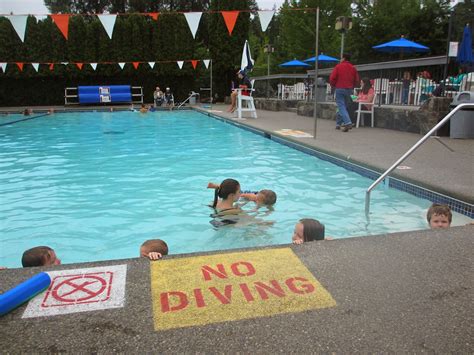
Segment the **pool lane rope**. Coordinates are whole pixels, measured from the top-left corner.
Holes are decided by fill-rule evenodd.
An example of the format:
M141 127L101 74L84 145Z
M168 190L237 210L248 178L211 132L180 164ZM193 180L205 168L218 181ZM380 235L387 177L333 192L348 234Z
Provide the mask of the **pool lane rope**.
M0 295L0 316L3 316L45 290L50 286L51 282L51 278L47 272L41 272L11 289Z
M50 115L47 113L43 113L45 114L38 115L33 117L29 117L21 119L14 121L4 123L0 124L0 128L2 126L11 125L16 123L25 121L35 119L41 117Z

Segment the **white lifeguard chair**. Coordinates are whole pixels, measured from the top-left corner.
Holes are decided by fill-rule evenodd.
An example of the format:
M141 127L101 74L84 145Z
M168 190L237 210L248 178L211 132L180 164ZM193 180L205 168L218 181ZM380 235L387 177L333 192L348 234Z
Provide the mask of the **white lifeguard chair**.
M251 80L251 88L243 89L234 89L238 91L237 100L237 107L235 111L234 111L237 116L237 118L242 119L242 112L250 112L251 118L257 118L257 114L255 106L253 97L252 95L254 90L253 88L255 80ZM242 92L244 90L249 91L249 95L243 95Z

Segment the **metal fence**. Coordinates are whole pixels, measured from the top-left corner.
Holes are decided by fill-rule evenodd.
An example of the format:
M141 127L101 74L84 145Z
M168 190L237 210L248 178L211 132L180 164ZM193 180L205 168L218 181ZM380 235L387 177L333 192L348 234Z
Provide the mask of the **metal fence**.
M474 91L474 77L473 68L463 68L467 73L461 77L455 75L460 67L454 62L450 63L447 69L447 78L444 77L446 62L446 56L421 58L360 65L356 65L361 78L367 78L371 80L377 97L377 105L412 105L419 106L431 96L440 96L451 97L462 91ZM315 92L318 96L318 101L329 101L334 100L332 88L327 84L329 76L333 68L319 69L318 84L315 91L314 79L314 70L308 71L304 74L278 74L253 78L255 82L256 96L284 100L313 100Z

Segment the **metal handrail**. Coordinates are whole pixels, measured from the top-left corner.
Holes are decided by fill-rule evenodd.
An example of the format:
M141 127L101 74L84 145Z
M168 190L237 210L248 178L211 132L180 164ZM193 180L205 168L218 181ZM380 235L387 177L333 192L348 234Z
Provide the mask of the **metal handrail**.
M178 106L177 109L181 108L184 104L190 100L191 98L196 96L199 95L199 94L193 91L192 91L189 97Z
M450 120L455 113L459 110L470 107L474 109L474 103L462 103L457 106L450 112L422 138L413 146L401 157L388 169L373 183L369 187L366 192L365 203L365 212L367 219L369 215L370 205L370 194L373 189L390 173L401 163L408 157L420 146L436 131L442 126L449 120Z

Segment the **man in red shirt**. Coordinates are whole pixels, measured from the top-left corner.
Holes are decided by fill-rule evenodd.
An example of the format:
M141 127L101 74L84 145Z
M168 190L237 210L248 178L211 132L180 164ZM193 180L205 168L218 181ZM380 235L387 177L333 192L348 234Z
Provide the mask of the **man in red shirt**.
M338 111L336 118L336 129L340 129L344 132L348 132L348 130L352 128L352 123L347 108L350 105L351 97L354 87L358 87L360 83L359 75L355 67L350 62L350 54L344 53L340 63L334 68L330 76L330 83L332 87L335 87L335 94Z

